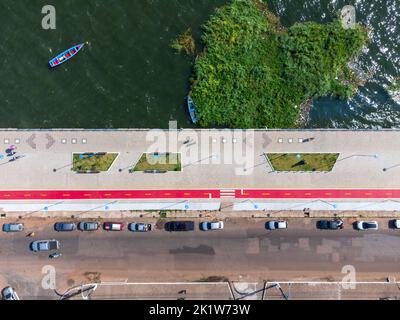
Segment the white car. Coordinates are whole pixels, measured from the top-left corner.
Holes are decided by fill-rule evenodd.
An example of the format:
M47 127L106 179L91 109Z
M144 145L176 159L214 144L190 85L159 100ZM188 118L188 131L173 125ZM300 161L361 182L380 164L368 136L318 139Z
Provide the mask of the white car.
M270 230L285 229L287 229L288 225L287 221L268 221L266 224L266 228Z
M378 230L378 222L376 221L358 221L356 224L357 229L360 230Z
M151 224L143 223L131 223L128 225L128 229L133 232L147 232L152 230L152 226Z
M215 222L216 221L212 222L202 222L200 225L200 229L204 231L217 230L222 230L224 227L224 223L223 221L219 221Z
M393 227L396 229L400 229L400 220L393 220Z
M5 300L20 300L16 292L12 287L8 286L9 287L5 287L2 291L2 299Z

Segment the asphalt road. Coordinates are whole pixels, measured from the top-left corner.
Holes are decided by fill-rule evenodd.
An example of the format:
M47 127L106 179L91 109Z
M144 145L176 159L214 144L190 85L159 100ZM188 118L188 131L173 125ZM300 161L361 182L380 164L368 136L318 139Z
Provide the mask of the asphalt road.
M29 243L33 240L24 234L0 234L0 285L10 284L17 288L21 296L41 298L56 297L53 291L41 289L42 271L43 266L50 265L55 266L58 291L62 291L72 286L91 281L122 281L139 282L194 281L211 277L226 277L232 280L258 281L263 280L287 280L322 277L339 280L343 278L342 268L346 265L353 265L358 277L374 274L381 276L400 275L400 231L388 229L387 221L382 220L380 224L382 230L361 232L352 229L349 223L343 230L333 231L321 231L315 229L315 220L289 220L289 230L267 231L264 227L265 220L226 220L224 231L202 232L198 230L191 232L170 233L160 229L148 233L136 234L127 231L121 232L112 232L100 231L92 233L85 233L77 231L68 233L56 233L50 224L36 227L37 239L58 239L61 243L62 257L56 260L48 260L48 253L34 253L29 251Z

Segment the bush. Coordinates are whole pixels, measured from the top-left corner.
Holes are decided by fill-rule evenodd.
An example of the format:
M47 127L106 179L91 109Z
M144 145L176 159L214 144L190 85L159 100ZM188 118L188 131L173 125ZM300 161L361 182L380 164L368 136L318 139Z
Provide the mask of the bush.
M194 54L195 52L196 46L195 41L192 35L192 31L189 27L182 35L178 36L178 38L172 41L171 46L174 49L179 53L183 51L185 51L187 55Z

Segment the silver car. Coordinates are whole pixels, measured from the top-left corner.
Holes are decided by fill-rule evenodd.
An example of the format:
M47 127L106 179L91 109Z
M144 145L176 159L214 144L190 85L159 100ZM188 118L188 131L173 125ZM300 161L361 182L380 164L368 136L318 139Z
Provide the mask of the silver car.
M72 231L76 230L76 226L75 223L69 222L58 222L54 225L54 229L59 232L65 232Z
M78 229L82 231L95 231L99 229L99 224L96 222L80 222L78 225Z
M39 240L32 242L30 246L31 250L35 252L42 251L47 251L58 250L60 249L60 245L59 241L52 239L54 240Z
M7 286L9 287L5 287L2 291L2 299L5 300L20 300L16 292L13 287Z
M22 232L24 229L24 225L21 223L5 223L7 224L3 224L2 228L3 232Z

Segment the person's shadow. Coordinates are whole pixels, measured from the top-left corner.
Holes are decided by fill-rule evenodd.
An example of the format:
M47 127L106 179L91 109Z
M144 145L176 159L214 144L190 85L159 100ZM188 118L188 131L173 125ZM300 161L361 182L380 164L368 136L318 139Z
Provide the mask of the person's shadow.
M9 148L5 150L5 152L7 155L8 156L13 156L16 152Z

